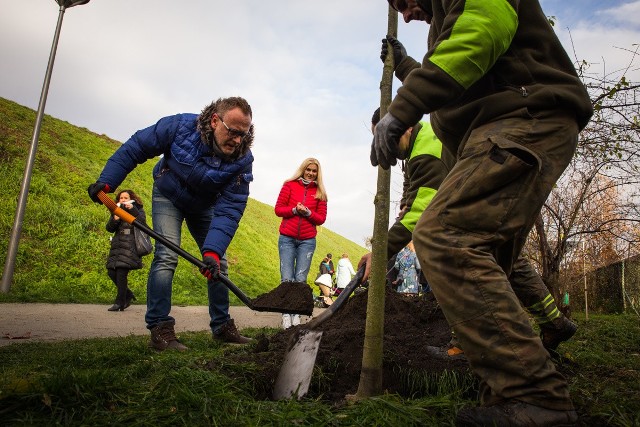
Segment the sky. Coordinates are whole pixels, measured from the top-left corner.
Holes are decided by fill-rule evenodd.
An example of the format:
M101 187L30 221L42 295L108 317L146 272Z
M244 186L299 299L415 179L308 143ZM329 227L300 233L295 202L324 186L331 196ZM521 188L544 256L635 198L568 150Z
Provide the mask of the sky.
M328 196L328 214L325 227L361 245L373 231L377 170L368 162L371 142L370 117L379 104L382 63L379 58L381 41L387 30L387 2L380 0L326 0L318 3L299 0L93 0L65 11L44 113L123 142L137 130L154 124L161 117L184 112L198 113L217 97L242 96L252 105L256 135L254 146L254 176L250 197L273 206L284 180L290 177L305 158L316 157L321 163ZM595 73L610 72L624 67L629 59L628 51L640 42L640 0L540 0L546 15L555 17L555 29L572 59L592 61ZM39 104L59 13L57 2L50 0L0 0L0 96L36 110ZM399 18L398 35L410 55L420 61L426 51L427 25L422 22L405 23ZM402 175L398 166L392 169L390 222L395 217L402 187ZM393 94L401 84L394 80Z

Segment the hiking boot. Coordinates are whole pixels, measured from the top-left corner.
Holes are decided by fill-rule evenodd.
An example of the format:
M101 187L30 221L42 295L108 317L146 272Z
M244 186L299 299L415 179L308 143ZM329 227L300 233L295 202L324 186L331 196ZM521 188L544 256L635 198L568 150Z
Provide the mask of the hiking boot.
M551 326L542 326L540 334L543 345L548 351L553 350L555 351L560 343L568 340L576 333L578 326L576 324L565 317L562 317L553 321Z
M171 350L184 351L188 350L188 347L180 343L175 334L174 326L175 322L173 321L165 321L167 322L162 322L150 329L151 333L151 339L148 346L158 351L163 351L167 349Z
M507 427L517 427L574 426L578 418L577 414L575 410L555 410L544 408L518 401L508 401L488 407L483 407L465 408L458 412L456 419L456 427L475 427L484 426Z
M213 339L219 341L227 343L238 344L246 344L252 341L252 339L241 335L238 331L232 318L221 327L217 331L213 333Z
M456 346L452 346L448 348L446 352L449 357L459 356L460 355L464 356L464 351L460 348Z
M425 346L425 353L430 356L437 359L453 361L454 360L467 360L463 350L458 347L448 345L443 347L429 346Z

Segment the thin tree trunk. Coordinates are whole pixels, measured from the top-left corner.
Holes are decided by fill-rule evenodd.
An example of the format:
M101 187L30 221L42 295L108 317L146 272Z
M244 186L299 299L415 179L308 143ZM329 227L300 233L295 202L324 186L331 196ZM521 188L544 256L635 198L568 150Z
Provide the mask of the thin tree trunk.
M364 398L382 394L382 372L383 350L385 293L385 283L387 260L387 246L389 222L390 192L390 180L391 172L378 167L377 192L374 200L375 210L375 216L372 243L372 265L370 274L363 354L362 367L356 398ZM393 64L393 57L392 50L390 47L384 65L380 88L381 93L380 112L381 117L385 114L392 98ZM388 27L387 34L397 37L397 12L389 6L388 13Z

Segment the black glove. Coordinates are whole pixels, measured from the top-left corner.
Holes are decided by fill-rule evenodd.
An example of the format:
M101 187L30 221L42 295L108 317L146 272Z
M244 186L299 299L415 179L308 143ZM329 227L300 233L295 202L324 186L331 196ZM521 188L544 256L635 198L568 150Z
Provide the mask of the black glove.
M215 252L210 251L203 253L203 263L207 266L200 269L201 274L209 280L216 279L220 273L219 256Z
M408 55L406 50L402 43L392 36L388 35L385 39L382 39L381 55L380 56L381 60L384 62L386 59L388 51L388 44L391 44L392 48L392 52L394 61L393 70L395 71L400 62L405 59Z
M94 202L102 204L102 203L98 197L98 193L101 191L108 193L112 191L109 185L105 183L99 182L94 183L88 186L88 192L89 196Z
M375 127L373 142L372 142L370 159L373 166L380 166L384 169L389 169L390 166L396 165L398 156L398 145L400 138L409 127L396 118L391 113L387 113Z

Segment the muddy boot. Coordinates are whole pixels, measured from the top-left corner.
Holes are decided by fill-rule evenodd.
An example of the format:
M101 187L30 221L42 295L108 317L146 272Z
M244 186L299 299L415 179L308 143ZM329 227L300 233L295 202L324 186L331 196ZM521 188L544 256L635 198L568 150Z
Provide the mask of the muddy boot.
M227 343L238 344L246 344L252 341L250 338L240 335L236 327L233 319L229 320L213 334L214 341L215 340Z
M184 351L188 350L188 347L180 343L175 334L174 326L176 321L167 321L160 323L151 329L151 339L148 346L158 351L163 351L167 349L171 350Z
M452 346L447 345L442 347L430 346L426 346L424 350L426 355L436 359L442 360L446 360L450 361L457 360L466 361L466 357L463 350L458 347Z
M518 401L507 401L496 405L485 407L465 408L458 412L456 419L456 427L486 426L507 427L517 427L574 426L578 418L577 413L573 410L564 411L562 410L553 410L536 406Z
M555 351L560 343L568 340L576 333L578 326L564 316L555 320L548 326L541 326L541 332L540 334L543 345L548 351L553 350Z

